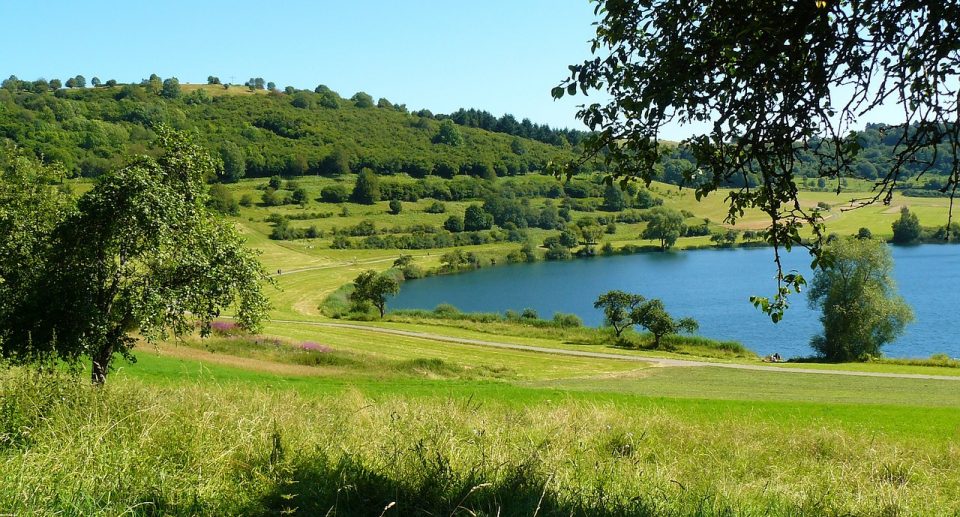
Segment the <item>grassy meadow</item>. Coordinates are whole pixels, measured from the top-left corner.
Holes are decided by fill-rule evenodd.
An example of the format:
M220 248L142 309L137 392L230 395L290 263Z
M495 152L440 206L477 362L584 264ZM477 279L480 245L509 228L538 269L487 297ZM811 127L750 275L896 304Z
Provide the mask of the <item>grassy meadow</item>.
M754 356L683 344L670 352L612 347L596 329L541 327L508 322L484 323L398 313L383 320L345 323L324 316L320 307L328 296L366 269L387 270L399 250L331 249L331 230L371 220L379 227L441 224L452 213L462 213L468 202L447 202L444 215L424 212L431 201L404 202L400 215L389 215L387 203L334 205L315 202L322 188L339 180L352 187L353 177L339 179L304 177L296 180L310 195L308 206L242 207L235 221L274 278L272 319L258 336L227 330L137 347L135 364L120 361L104 388L90 388L85 377L56 370L40 373L16 367L0 369L0 514L277 515L957 515L960 508L960 368L885 363L774 365L784 371L737 370L730 366L763 364ZM862 226L887 237L900 205L908 205L925 226L943 225L946 199L895 197L893 205L841 211L854 193L803 192L804 203L828 202L828 232L853 233ZM653 187L669 206L709 218L720 229L725 212L722 191L697 204L691 192L660 184ZM329 213L334 215L290 222L293 227L317 226L324 238L271 241L269 214ZM615 247L652 244L638 238L644 223L616 224L616 232L603 238ZM498 262L519 243L499 242L461 248ZM246 194L258 202L265 179L249 179L229 187L237 199ZM442 249L404 251L423 269L437 268ZM556 353L490 347L456 340L480 340L539 347ZM660 366L656 359L706 359L716 366ZM957 378L917 378L840 375L834 372L929 375ZM750 213L737 222L737 229L758 229L763 217ZM586 350L624 356L620 358L581 357L562 353ZM709 245L709 236L680 239L680 248ZM530 230L536 243L555 232ZM375 329L417 332L423 335L386 334Z

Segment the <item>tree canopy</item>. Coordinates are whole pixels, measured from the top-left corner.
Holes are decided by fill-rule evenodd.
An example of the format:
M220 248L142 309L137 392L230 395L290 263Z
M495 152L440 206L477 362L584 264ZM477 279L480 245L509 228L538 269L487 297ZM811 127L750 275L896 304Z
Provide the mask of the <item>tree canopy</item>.
M861 202L890 201L894 187L907 175L919 176L937 164L944 151L952 158L943 191L953 195L960 179L958 105L960 66L960 24L953 22L960 7L956 0L944 2L681 2L674 0L597 0L595 11L600 17L591 47L595 57L570 67L571 75L553 90L554 98L597 90L609 93L609 101L585 104L577 115L596 134L586 140L584 160L600 155L618 177L637 177L649 183L667 151L659 142L664 124L701 124L707 127L679 143L697 165L682 171L683 181L695 189L698 198L742 177L741 187L728 194L727 222L734 222L747 208L760 208L768 216L767 240L774 245L779 287L772 303L757 299L776 321L786 306L786 296L804 285L802 276L784 273L779 261L779 249L801 244L800 225L812 227L816 240L809 246L818 266L822 248L822 224L817 213L797 202L797 174L802 154L813 155L818 176L831 179L858 176L857 159L862 146L852 126L881 104L900 104L905 121L890 127L894 148L886 174L877 180L876 194Z
M150 340L192 332L198 322L203 332L224 307L235 306L237 320L243 328L255 329L266 313L267 303L260 286L267 276L254 255L244 247L243 239L231 225L208 212L206 179L214 172L211 156L180 134L159 126L158 143L162 151L158 158L137 157L127 166L107 174L46 232L40 227L33 235L45 244L37 259L20 267L30 267L29 296L13 299L15 305L7 313L15 325L4 325L2 355L23 360L52 355L71 362L87 356L92 360L92 378L95 383L104 383L115 353L127 356L137 340L130 334L135 331Z
M812 338L811 345L825 359L836 361L848 361L861 359L867 355L876 357L881 355L881 347L897 338L913 318L912 310L901 297L896 294L895 284L892 278L892 260L889 248L882 242L867 238L851 238L836 239L825 248L826 266L815 273L808 295L811 308L820 309L823 334Z
M369 270L360 274L354 281L354 290L350 295L351 302L362 303L368 302L374 305L378 310L381 318L384 316L386 307L386 297L399 293L399 282L393 277L386 274L379 274L375 271Z
M618 290L614 290L603 294L594 302L594 308L602 310L604 314L604 322L612 327L617 337L619 337L623 331L635 323L631 318L631 315L636 308L646 300L643 296Z
M630 317L631 321L647 329L654 337L654 348L660 348L664 336L675 334L682 332L692 333L697 331L699 327L697 321L688 317L676 320L666 311L663 302L658 299L651 299L632 310Z
M892 223L893 236L891 241L897 244L908 244L916 242L921 238L922 230L919 220L916 214L910 212L907 207L902 207L900 213L900 217Z
M641 237L645 239L651 239L658 240L660 244L661 250L665 250L673 245L680 236L683 230L683 217L681 213L673 209L662 207L658 207L651 210L647 226L643 231Z

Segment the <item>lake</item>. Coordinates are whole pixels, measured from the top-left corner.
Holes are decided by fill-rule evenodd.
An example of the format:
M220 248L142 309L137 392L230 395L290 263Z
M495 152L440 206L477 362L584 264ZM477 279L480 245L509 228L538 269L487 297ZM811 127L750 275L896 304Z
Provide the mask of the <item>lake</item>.
M810 338L820 331L819 313L809 309L805 294L791 296L791 305L781 323L775 324L749 302L750 295L772 296L776 288L772 248L679 251L489 267L465 274L429 277L404 283L399 294L387 303L391 309L412 308L429 309L446 302L466 312L499 312L534 308L542 318L551 318L555 312L574 313L588 326L602 325L602 312L593 308L593 303L602 292L617 289L663 300L668 311L675 317L693 316L700 324L699 334L713 339L739 341L762 356L777 352L786 357L811 355ZM957 320L957 295L960 291L960 245L921 245L892 248L897 284L901 294L915 311L915 319L901 338L883 349L889 357L926 357L937 352L960 358L960 336ZM798 270L810 281L810 256L802 249L784 255L784 270Z

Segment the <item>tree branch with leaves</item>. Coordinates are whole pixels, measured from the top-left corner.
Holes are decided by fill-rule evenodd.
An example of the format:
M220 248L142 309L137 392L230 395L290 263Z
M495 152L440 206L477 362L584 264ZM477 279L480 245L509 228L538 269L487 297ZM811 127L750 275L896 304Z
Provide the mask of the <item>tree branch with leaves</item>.
M701 199L740 177L759 176L760 184L727 191L727 222L732 224L749 209L759 209L767 215L766 240L774 247L778 286L774 299L756 296L753 300L777 322L783 315L789 293L799 291L806 283L801 275L783 270L779 252L799 245L810 248L814 267L821 266L823 226L819 211L807 209L799 203L796 176L800 154L813 153L820 177L836 180L838 191L842 188L841 178L858 176L854 161L861 148L853 128L877 106L897 103L903 110L903 123L888 128L900 132L887 173L875 183L874 194L855 203L889 202L898 183L920 164L916 178L934 166L943 147L952 159L952 168L942 188L952 199L960 182L958 90L960 86L960 25L956 21L960 2L853 2L803 1L799 2L639 0L596 0L597 30L590 47L595 58L570 66L571 75L552 91L554 98L597 91L608 93L609 101L584 104L577 115L595 134L584 142L585 154L569 171L592 159L603 159L617 179L636 178L649 184L667 151L660 141L661 128L669 124L708 124L710 128L679 143L694 157L698 167L683 172L684 183ZM801 238L801 226L812 230L812 243Z

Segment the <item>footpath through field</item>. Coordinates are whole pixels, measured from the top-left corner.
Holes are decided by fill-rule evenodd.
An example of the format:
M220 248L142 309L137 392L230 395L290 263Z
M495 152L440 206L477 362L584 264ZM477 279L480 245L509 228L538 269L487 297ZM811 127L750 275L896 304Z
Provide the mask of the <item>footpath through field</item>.
M448 336L424 332L403 330L356 324L275 319L270 323L284 323L325 327L341 328L424 339L428 340L505 349L518 350L549 354L642 362L664 367L715 367L744 370L765 371L788 373L815 374L937 380L960 381L960 376L852 371L848 370L832 370L808 368L788 368L774 366L715 362L606 353L600 352L569 350Z

